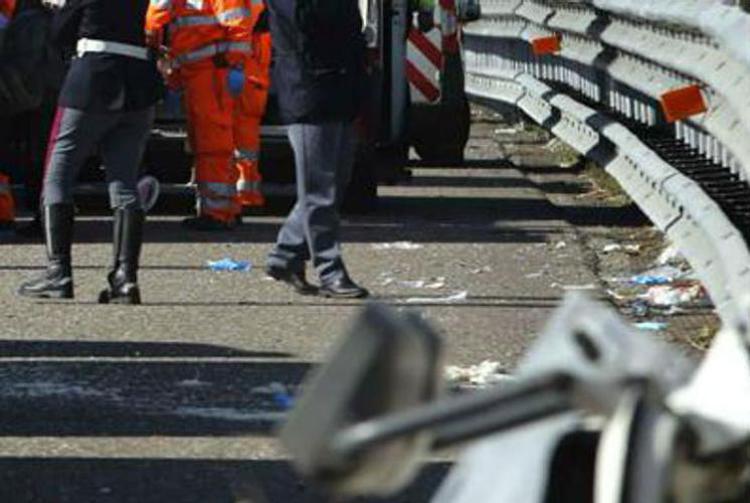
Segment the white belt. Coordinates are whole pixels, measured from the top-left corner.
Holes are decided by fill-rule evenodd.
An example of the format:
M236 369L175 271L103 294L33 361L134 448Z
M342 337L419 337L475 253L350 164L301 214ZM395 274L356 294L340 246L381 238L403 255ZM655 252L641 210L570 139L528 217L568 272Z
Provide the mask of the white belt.
M79 57L87 53L103 53L124 56L144 60L149 60L149 50L144 47L110 41L106 41L83 38L78 41L77 46L77 52Z

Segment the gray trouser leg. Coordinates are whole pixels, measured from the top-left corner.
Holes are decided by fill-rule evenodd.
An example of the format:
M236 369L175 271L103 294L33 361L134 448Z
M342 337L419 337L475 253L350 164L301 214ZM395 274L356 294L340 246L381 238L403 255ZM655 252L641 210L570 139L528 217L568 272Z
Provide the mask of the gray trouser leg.
M101 142L101 150L107 175L107 181L109 188L111 209L142 209L137 184L141 161L154 117L153 108L143 111L123 113L117 125L111 129Z
M330 281L345 272L341 255L339 240L340 222L338 208L342 186L349 178L353 160L354 137L353 127L349 122L319 124L296 124L289 127L289 135L295 154L298 200L280 232L276 244L268 259L268 265L297 269L303 267L305 260L310 256L322 281Z
M43 200L45 205L73 203L73 190L79 172L86 159L94 152L94 148L99 145L106 169L112 208L132 209L140 207L136 185L139 165L153 118L153 109L133 112L93 113L71 109L63 109L58 131L53 141L52 151L44 182Z

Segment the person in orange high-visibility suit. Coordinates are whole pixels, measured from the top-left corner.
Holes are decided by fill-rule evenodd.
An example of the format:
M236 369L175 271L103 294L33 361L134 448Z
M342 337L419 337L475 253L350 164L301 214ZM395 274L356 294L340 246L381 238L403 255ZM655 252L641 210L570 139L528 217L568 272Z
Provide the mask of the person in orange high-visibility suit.
M0 229L13 228L15 219L15 204L11 190L9 177L0 169ZM16 6L16 0L0 0L0 48L1 46L4 32L11 20Z
M247 207L263 207L265 203L260 186L262 179L259 168L261 137L261 122L265 111L270 83L271 39L265 5L260 0L247 0L253 12L252 55L246 68L247 84L239 101L239 105L235 110L235 160L239 178L237 184L238 204Z
M195 157L195 180L197 188L197 217L186 219L183 224L192 229L210 231L232 229L241 211L236 198L237 170L234 164L234 120L236 107L244 90L244 75L252 50L251 43L252 13L245 0L152 0L147 17L146 32L150 45L160 48L165 30L169 29L169 42L165 70L170 87L183 89L187 114L189 141Z

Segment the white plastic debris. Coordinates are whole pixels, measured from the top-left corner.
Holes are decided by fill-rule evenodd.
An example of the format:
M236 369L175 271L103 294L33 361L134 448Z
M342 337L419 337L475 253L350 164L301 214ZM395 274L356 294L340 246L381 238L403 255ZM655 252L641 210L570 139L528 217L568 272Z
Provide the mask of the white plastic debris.
M445 372L445 377L451 387L461 387L484 388L503 383L512 382L515 378L508 373L499 362L486 360L479 364L467 367L451 366L446 367Z
M492 268L489 266L484 266L482 267L473 269L471 272L476 275L486 273L492 272Z
M421 280L398 280L392 276L388 275L381 275L381 280L380 284L383 286L387 286L395 284L401 288L416 289L431 289L435 290L444 288L446 285L446 277L438 277L427 280L419 279Z
M448 304L462 302L468 300L468 291L463 291L444 297L415 297L406 299L406 304Z
M567 243L564 241L560 241L555 244L555 249L557 250L561 250L567 248Z
M657 264L661 265L665 265L676 264L684 262L685 260L675 245L671 245L662 252L657 260Z
M385 243L381 243L373 244L372 248L379 251L386 250L390 250L411 251L418 250L424 248L424 245L411 242L407 241L399 241L401 242Z
M623 249L622 245L614 243L612 243L604 246L602 251L606 254L615 252L620 251Z
M606 245L602 249L603 253L608 254L616 252L624 252L631 255L638 255L641 251L641 245L635 244L624 245L616 243L611 243Z
M642 296L650 305L660 307L666 307L677 306L694 303L703 298L703 290L701 285L680 286L677 287L664 285L653 286Z
M551 288L559 288L566 291L584 291L597 290L598 286L595 284L585 284L577 285L573 284L569 285L565 285L555 282L550 285Z

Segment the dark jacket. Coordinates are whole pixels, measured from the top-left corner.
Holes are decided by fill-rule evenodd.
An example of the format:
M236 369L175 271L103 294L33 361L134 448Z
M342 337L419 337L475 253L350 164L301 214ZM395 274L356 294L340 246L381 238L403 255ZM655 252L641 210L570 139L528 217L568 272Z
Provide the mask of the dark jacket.
M56 100L65 71L62 55L51 46L49 34L51 19L49 11L40 5L27 6L21 2L12 21L7 29L5 42L0 51L0 116L10 116L38 109L49 95L53 93Z
M104 112L141 110L149 107L157 101L161 93L161 79L154 61L146 61L124 56L98 53L88 53L72 62L60 95L59 106L98 113ZM68 0L66 4L55 16L52 30L53 40L63 48L74 50L78 40L84 38L116 42L145 47L144 25L149 0Z
M357 0L268 0L270 23L274 52L274 64L272 74L272 84L277 94L281 118L284 123L316 123L354 119L360 109L364 94L365 41L362 32L362 21Z

